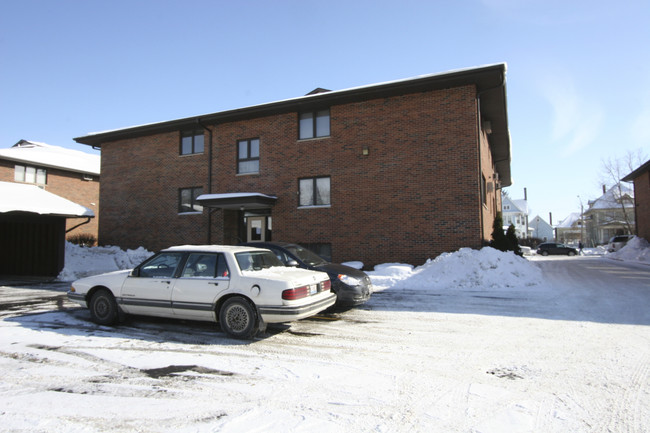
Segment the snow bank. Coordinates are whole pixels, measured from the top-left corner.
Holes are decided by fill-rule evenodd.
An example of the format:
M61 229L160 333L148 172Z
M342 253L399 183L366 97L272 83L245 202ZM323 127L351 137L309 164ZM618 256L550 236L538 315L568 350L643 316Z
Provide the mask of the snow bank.
M650 243L643 238L635 236L622 248L619 251L607 254L606 258L632 262L638 262L648 264L650 264Z
M374 271L368 273L371 278L376 289L383 290L387 288L419 290L434 289L475 289L479 290L496 289L537 285L541 281L542 275L541 270L534 264L510 252L505 253L492 248L487 247L480 250L475 250L468 248L463 248L453 253L445 253L432 260L428 260L424 265L414 268L410 265L398 264L388 264L376 266Z
M83 247L67 242L66 241L65 254L65 267L58 276L57 279L61 281L71 281L88 276L125 269L131 269L149 257L154 254L141 247L135 250L128 250L124 251L117 247L112 246L102 247Z

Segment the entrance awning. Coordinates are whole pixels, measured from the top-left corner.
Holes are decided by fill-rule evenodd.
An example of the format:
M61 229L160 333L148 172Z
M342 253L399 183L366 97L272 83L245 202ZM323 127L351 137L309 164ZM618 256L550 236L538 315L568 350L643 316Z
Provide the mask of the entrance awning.
M238 210L249 210L264 209L272 207L277 200L276 196L252 192L254 193L236 193L214 194L205 194L201 195L196 199L199 204L205 207Z

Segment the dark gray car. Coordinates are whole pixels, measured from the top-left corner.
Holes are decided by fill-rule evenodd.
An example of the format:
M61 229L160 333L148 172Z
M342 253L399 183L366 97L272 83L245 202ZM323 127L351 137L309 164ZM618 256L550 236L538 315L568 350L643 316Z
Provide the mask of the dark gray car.
M372 291L372 284L369 277L362 271L345 265L330 263L314 253L297 244L278 242L248 242L240 245L245 245L269 249L287 266L295 266L307 269L325 272L329 275L332 285L331 289L337 296L336 306L343 307L357 306L364 303L370 298Z
M557 243L547 242L539 245L537 249L537 253L544 256L551 255L562 255L575 256L578 252L575 248L569 247L561 243Z

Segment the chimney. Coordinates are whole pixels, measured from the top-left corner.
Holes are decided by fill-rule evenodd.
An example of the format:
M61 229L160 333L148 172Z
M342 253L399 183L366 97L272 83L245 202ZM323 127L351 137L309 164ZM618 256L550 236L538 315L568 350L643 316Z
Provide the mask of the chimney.
M606 186L607 185L602 185L602 188L603 194L606 194L607 191Z
M553 225L552 214L553 213L549 212L549 224L552 226Z

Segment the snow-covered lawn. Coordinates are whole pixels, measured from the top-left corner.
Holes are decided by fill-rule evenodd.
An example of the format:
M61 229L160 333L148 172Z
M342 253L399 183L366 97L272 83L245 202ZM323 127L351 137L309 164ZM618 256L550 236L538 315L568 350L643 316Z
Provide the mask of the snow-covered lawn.
M217 325L136 317L116 329L92 324L87 311L65 301L61 283L57 292L39 287L14 288L0 287L0 300L50 298L42 304L0 310L0 431L63 432L114 431L173 432L553 432L647 431L650 424L650 265L626 264L622 251L618 262L601 256L521 258L489 249L478 251L462 249L415 268L400 264L385 264L370 273L377 290L369 302L360 308L328 313L287 326L273 327L253 342L233 340L220 333ZM146 251L123 253L116 249L109 255L146 256ZM641 262L643 244L634 255L633 261ZM71 261L68 275L76 275Z

